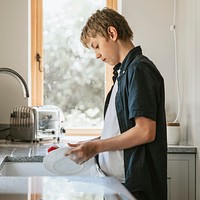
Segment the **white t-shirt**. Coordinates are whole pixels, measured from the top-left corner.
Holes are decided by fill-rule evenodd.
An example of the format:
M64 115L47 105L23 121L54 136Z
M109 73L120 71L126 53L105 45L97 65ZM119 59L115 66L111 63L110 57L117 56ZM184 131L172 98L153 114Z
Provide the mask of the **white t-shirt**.
M100 167L104 173L108 176L112 176L116 178L122 183L124 183L125 179L124 164L124 154L123 150L116 150L118 151L113 151L103 152L99 154L99 161ZM110 138L121 134L120 132L119 125L116 112L115 102L115 98L118 88L118 86L117 79L113 88L108 107L106 112L104 126L102 133L101 138L102 139Z

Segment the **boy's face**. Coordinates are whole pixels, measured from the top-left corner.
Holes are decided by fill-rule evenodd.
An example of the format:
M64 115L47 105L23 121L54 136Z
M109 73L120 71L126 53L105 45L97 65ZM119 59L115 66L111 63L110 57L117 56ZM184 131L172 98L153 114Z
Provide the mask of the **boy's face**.
M120 62L119 57L119 51L117 43L115 39L113 39L110 35L109 39L106 40L106 38L99 35L98 34L96 38L91 38L90 41L90 45L89 43L90 49L92 49L93 50L95 54L97 59L101 59L104 62L112 66L113 66L119 63Z

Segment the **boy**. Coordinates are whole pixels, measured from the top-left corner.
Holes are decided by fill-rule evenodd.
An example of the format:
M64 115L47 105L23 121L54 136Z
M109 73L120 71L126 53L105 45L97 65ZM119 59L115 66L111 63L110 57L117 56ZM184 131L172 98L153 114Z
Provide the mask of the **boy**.
M81 40L84 46L93 50L97 58L114 67L115 75L113 79L115 83L107 97L105 105L105 119L104 126L101 137L95 140L78 144L68 144L74 148L66 155L72 154L75 155L74 161L80 164L95 156L97 157L99 166L106 175L116 177L133 195L138 200L167 200L167 151L165 111L164 81L161 75L155 66L148 58L143 55L140 47L135 47L132 41L133 37L133 33L124 17L112 9L105 8L102 10L97 10L88 20L82 31Z

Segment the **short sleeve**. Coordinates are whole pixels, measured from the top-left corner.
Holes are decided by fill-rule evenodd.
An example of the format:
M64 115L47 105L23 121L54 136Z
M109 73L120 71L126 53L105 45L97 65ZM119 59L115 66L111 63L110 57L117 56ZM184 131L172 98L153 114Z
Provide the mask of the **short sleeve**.
M157 106L157 105L159 101L159 81L157 77L156 72L151 65L141 63L134 67L134 68L129 78L128 91L128 99L129 119L131 119L137 117L141 117L141 116L152 119L152 120L156 120Z

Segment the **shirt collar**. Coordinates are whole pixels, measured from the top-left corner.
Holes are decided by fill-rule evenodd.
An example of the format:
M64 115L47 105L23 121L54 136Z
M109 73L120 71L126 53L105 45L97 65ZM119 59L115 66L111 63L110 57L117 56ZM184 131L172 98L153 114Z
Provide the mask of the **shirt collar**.
M124 74L126 70L130 63L137 55L141 55L142 54L142 50L140 46L136 46L138 47L135 47L129 51L129 52L123 61L120 67L120 71L121 75L123 72Z

